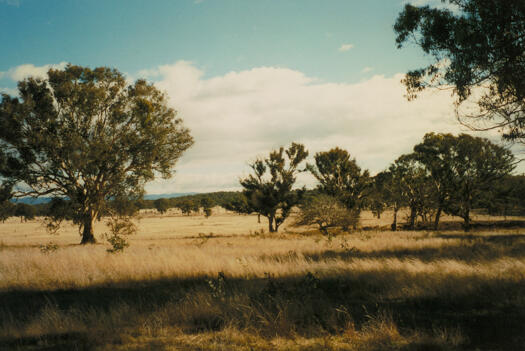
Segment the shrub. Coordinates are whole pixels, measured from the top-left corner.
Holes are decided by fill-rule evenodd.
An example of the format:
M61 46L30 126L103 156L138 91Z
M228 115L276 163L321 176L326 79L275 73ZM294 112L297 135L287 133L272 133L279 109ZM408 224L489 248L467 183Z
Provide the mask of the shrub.
M320 231L324 234L329 236L330 234L328 230L329 228L340 227L344 230L357 225L359 219L358 214L345 208L342 203L335 198L324 194L320 194L309 198L300 205L299 206L300 211L294 224L295 226L304 225L318 225Z

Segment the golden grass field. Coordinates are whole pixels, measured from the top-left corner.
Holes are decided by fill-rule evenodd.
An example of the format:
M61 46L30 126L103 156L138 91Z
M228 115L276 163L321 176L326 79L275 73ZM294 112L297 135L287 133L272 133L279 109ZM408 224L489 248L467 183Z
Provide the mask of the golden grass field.
M101 240L97 245L80 246L78 229L66 224L58 235L49 235L39 220L23 223L13 218L0 225L0 349L41 350L436 350L525 350L525 230L519 228L485 229L466 234L460 231L397 231L363 230L339 234L329 240L312 228L297 228L285 223L277 234L269 234L264 216L258 224L256 216L240 216L216 209L212 217L144 214L138 222L138 233L129 239L130 247L117 255L106 252L109 245ZM364 212L361 223L364 227L387 226L392 219L388 212L380 220ZM95 229L100 236L106 230L102 221ZM499 221L503 218L478 217L473 219Z

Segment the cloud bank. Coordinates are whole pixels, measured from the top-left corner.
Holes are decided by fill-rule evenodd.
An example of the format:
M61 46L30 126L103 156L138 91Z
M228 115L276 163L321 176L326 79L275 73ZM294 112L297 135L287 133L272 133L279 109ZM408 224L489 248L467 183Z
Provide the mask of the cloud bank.
M413 146L421 140L424 134L431 131L458 133L464 131L456 120L450 91L425 91L417 100L409 102L404 98L405 88L401 83L403 73L392 76L375 75L356 84L326 82L292 69L276 67L260 67L209 78L205 77L204 71L189 61L179 61L173 64L141 71L136 75L152 81L168 95L169 103L179 113L195 138L195 145L185 153L177 165L175 177L168 180L157 180L147 185L147 193L202 192L239 189L239 178L249 173L248 163L280 146L288 146L293 141L304 143L310 153L310 163L314 154L338 146L348 150L362 168L370 169L373 174L384 169L400 155L411 151ZM63 68L65 63L55 65L35 66L30 64L18 66L1 73L6 79L19 80L31 75L43 77L50 67ZM302 174L299 180L301 185L314 186L314 179L307 174ZM2 88L4 92L14 94L13 90Z
M1 72L0 70L0 79L9 78L14 81L19 81L31 76L37 78L43 78L47 77L47 73L51 68L56 69L62 69L66 67L67 63L66 62L62 62L58 64L49 64L41 66L36 66L32 64L25 64L17 66L12 68L7 71Z
M362 167L370 169L374 173L383 169L402 153L410 152L413 146L429 131L457 133L461 130L455 118L450 92L426 92L413 102L409 102L404 98L405 88L401 83L402 73L388 78L379 74L356 84L339 84L321 81L297 71L285 68L261 67L204 79L204 72L186 60L172 64L141 72L149 79L155 80L158 87L168 94L170 105L177 110L195 138L195 145L180 159L174 179L166 181L156 181L148 185L147 190L151 193L162 193L184 191L213 191L239 188L238 177L248 174L247 163L259 156L266 156L269 151L282 145L287 146L293 141L304 142L312 157L315 152L324 151L336 146L347 149ZM312 185L314 180L305 174L301 180L303 184Z
M449 1L444 2L441 0L404 0L402 4L406 4L408 3L414 6L420 7L421 6L429 6L433 8L446 9L447 9L453 12L457 12L461 9L455 4L451 4Z

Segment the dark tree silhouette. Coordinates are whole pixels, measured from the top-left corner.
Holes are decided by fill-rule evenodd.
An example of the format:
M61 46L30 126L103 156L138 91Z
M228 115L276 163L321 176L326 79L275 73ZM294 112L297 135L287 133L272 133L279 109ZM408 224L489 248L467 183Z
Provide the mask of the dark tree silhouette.
M315 165L307 165L307 168L319 182L317 188L319 192L336 198L349 210L357 217L365 204L365 200L371 189L371 179L368 170L361 171L361 169L347 151L337 147L325 152L319 152L314 155Z
M254 174L240 180L240 182L244 189L243 192L249 205L248 207L259 214L268 218L270 232L277 232L279 227L290 214L291 208L299 203L304 193L304 189L293 190L300 163L305 160L308 154L303 144L293 143L286 151L282 146L279 150L272 151L267 158L257 160L250 165Z
M503 136L509 140L525 143L525 78L525 0L443 0L456 7L457 11L452 11L445 8L438 9L427 6L416 7L408 4L398 16L394 29L397 35L396 42L399 48L410 42L415 43L427 54L434 58L433 63L426 67L408 72L404 81L407 89L409 99L415 98L419 92L429 87L453 87L456 98L458 116L462 122L476 129L488 129L495 128L504 132ZM469 100L475 104L464 104Z

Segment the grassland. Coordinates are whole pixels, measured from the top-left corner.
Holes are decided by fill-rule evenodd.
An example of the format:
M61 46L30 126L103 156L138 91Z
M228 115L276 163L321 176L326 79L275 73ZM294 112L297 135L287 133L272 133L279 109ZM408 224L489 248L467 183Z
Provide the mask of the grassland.
M79 236L76 227L66 226L58 236L48 235L39 220L23 223L13 218L0 225L0 350L33 350L520 350L525 348L525 230L515 227L479 229L469 234L456 230L392 232L372 229L340 234L329 240L310 228L295 228L285 225L279 234L265 233L266 223L258 224L256 216L239 216L223 212L206 219L201 216L147 215L139 221L139 233L130 239L131 246L122 253L110 255L105 244L78 246ZM362 222L365 227L378 228L388 225L390 218L388 213L378 220L365 213ZM453 218L445 218L444 228L454 228ZM477 217L477 221L498 221L502 218ZM95 228L100 233L106 231L102 222Z

